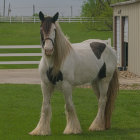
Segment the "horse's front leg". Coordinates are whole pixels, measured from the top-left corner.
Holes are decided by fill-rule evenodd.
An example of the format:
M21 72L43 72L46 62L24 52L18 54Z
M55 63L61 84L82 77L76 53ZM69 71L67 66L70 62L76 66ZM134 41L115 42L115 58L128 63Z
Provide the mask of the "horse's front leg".
M33 131L28 134L32 135L50 135L51 133L50 125L51 115L52 115L50 101L53 90L53 85L50 84L46 85L46 84L42 82L41 85L41 87L43 95L43 99L41 112L41 116L37 126L36 127Z
M63 90L66 104L65 106L65 110L67 123L66 127L63 133L66 134L76 134L81 133L81 128L80 123L77 117L76 113L72 99L72 89L71 85L67 82L63 82Z

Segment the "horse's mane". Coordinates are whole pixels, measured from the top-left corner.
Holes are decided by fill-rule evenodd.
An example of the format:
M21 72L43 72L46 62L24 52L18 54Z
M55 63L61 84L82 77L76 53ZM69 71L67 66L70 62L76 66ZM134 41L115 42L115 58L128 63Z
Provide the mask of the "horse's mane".
M66 57L70 52L71 48L72 50L71 44L67 38L62 31L60 27L58 22L55 23L56 28L56 32L55 43L54 60L54 73L57 73L60 69L61 65L64 61Z

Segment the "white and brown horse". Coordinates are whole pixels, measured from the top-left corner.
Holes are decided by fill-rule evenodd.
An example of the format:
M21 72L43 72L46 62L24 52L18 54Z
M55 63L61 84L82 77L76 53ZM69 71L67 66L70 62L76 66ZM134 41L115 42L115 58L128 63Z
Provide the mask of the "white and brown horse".
M52 94L55 88L61 90L64 94L66 105L65 104L67 122L66 127L63 134L76 134L82 132L79 120L78 120L72 99L72 87L78 85L88 83L90 82L97 97L98 101L98 112L96 117L89 128L90 131L99 130L104 130L110 128L111 115L112 113L114 103L118 88L117 62L116 53L112 48L112 47L102 40L95 40L93 39L87 40L81 43L71 44L62 31L57 21L59 13L57 13L52 17L44 17L44 14L40 11L39 15L41 22L40 30L42 47L42 58L40 62L39 68L41 79L41 85L43 96L43 101L42 105L41 116L37 126L30 134L33 135L50 135L51 133L50 125L51 115L51 106L50 102Z

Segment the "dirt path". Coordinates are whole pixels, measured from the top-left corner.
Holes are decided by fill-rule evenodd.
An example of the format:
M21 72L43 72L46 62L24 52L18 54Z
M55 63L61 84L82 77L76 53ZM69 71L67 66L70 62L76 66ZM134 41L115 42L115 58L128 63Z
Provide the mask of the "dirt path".
M40 78L39 74L38 69L4 69L0 70L0 83L5 83L22 84L40 84L41 81ZM126 71L124 72L120 72L119 83L120 81L120 89L140 89L140 77L136 75ZM90 87L87 85L83 86L81 87Z
M120 85L120 89L132 89L134 90L137 89L135 90L140 89L140 76L138 76L134 74L127 71L122 71L118 74L121 75L119 77Z
M21 84L40 84L40 78L39 74L38 69L3 69L1 70L0 71L0 83L6 83Z

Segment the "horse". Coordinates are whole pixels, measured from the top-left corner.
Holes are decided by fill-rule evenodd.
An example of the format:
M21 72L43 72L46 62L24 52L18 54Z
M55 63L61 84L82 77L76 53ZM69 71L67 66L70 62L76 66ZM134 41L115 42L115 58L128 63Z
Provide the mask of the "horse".
M58 21L59 13L57 12L54 16L50 17L50 16L45 17L41 10L39 13L39 17L41 21L40 30L40 34L42 49L42 57L40 61L39 67L39 71L41 79L41 86L43 97L40 119L35 129L28 134L33 135L50 135L51 133L50 122L52 113L51 110L51 106L50 102L54 89L60 90L64 95L65 103L66 125L63 134L77 134L82 133L82 130L76 112L72 99L72 88L75 86L87 83L91 83L93 89L98 101L98 109L97 116L91 124L89 128L90 131L99 131L109 129L111 126L111 117L119 85L118 82L117 61L116 52L106 41L97 39L92 39L86 40L80 43L71 44L67 37L66 37L62 31Z

